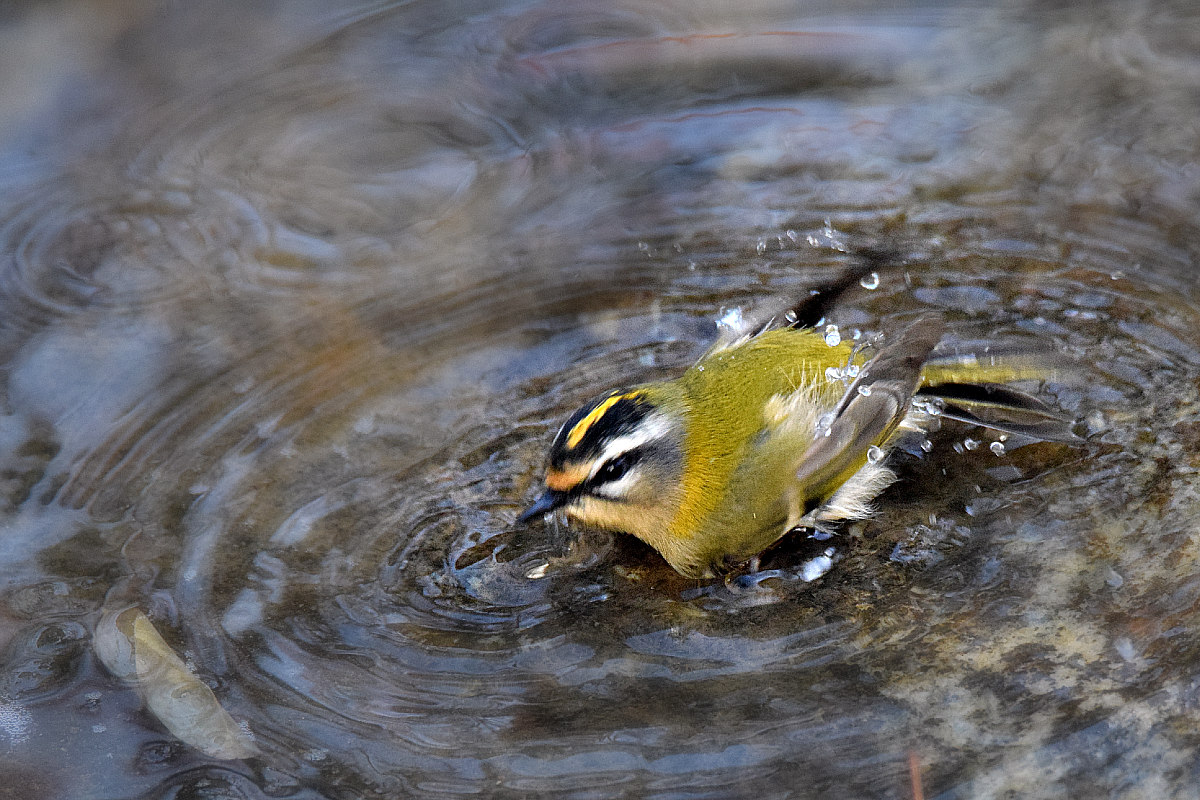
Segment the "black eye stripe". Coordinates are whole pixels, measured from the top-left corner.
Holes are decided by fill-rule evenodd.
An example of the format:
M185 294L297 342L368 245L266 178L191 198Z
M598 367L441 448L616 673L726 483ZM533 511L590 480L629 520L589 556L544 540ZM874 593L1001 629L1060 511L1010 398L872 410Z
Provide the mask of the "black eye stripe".
M610 459L601 466L592 477L585 481L580 488L585 492L595 491L603 495L603 487L616 482L625 477L631 469L637 466L652 448L648 446L641 446L617 455Z
M626 475L636 461L635 451L631 451L622 454L610 460L600 467L591 481L595 484L613 482L619 480Z

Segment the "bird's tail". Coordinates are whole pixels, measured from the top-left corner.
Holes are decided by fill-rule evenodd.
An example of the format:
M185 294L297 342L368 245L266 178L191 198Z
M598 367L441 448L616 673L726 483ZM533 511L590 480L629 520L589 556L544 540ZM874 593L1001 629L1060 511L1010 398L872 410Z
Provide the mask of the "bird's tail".
M1006 384L1016 381L1058 379L1065 373L1076 371L1078 367L1065 359L1053 355L1024 352L1001 352L990 349L982 355L956 353L951 355L935 353L926 363L922 373L922 383L916 394L916 400L931 403L930 410L944 417L1009 433L1022 435L1046 441L1079 442L1081 438L1072 431L1073 420L1069 419L1037 397Z

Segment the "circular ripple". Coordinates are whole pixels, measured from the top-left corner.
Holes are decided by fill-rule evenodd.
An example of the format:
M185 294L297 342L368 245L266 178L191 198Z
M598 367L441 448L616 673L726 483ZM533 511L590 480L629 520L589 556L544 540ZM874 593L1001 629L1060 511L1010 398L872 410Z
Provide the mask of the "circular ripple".
M884 66L948 31L885 28L867 37L744 30L739 20L589 11L578 20L539 8L420 23L418 4L369 15L298 43L267 72L198 79L127 127L128 141L5 206L0 301L7 313L3 471L17 586L5 592L7 616L19 620L6 687L80 736L76 705L122 731L94 748L137 751L138 794L342 795L775 793L803 784L814 793L891 797L910 781L910 753L921 751L938 791L1005 751L1059 755L1059 732L1094 724L1118 696L1187 690L1197 637L1193 483L1200 419L1193 400L1200 357L1186 182L1175 169L1107 173L1098 147L1055 161L1055 149L1014 155L1013 117L1030 110L987 77L990 93L909 84ZM565 414L603 389L675 375L708 346L723 309L800 294L863 247L893 252L876 288L854 292L834 318L844 331L892 330L923 311L943 313L953 338L1022 344L1075 358L1081 371L1035 389L1084 422L1088 444L990 448L990 437L947 424L930 453L899 460L900 483L880 499L880 515L836 539L833 570L811 582L800 571L809 542L788 540L766 555L763 573L731 583L686 581L630 537L512 522L535 491L545 447ZM133 694L90 669L78 639L101 606L138 604L254 734L263 759L229 770L167 747ZM1190 718L1154 700L1135 709L1186 724ZM1114 724L1140 741L1160 741L1114 711ZM880 53L865 79L852 77L864 50ZM806 39L839 49L796 51Z

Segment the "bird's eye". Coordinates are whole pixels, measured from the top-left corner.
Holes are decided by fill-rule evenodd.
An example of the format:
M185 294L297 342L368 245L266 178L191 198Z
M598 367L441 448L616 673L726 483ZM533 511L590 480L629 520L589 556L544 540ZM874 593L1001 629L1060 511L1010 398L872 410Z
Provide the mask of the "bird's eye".
M600 467L595 476L594 480L598 483L603 483L617 481L625 475L633 464L633 459L627 454L622 454L610 460Z

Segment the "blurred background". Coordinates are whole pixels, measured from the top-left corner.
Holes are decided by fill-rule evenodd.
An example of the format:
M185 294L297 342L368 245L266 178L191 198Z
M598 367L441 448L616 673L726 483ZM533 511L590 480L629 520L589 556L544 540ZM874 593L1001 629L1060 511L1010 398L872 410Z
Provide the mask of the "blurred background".
M733 797L785 798L1194 797L1200 777L1200 492L1200 322L1196 271L1200 201L1200 22L1194 2L885 2L449 0L385 3L26 0L0 12L0 798ZM991 340L1070 357L1081 370L1033 389L1078 421L1086 445L1022 444L947 423L927 453L901 455L877 516L837 537L828 573L805 581L812 543L794 536L767 554L762 572L732 583L685 581L635 540L571 528L511 523L536 490L548 441L568 411L611 386L675 375L705 350L727 311L801 295L865 249L889 252L888 263L832 316L844 336L894 329L919 312L940 311L957 341Z

